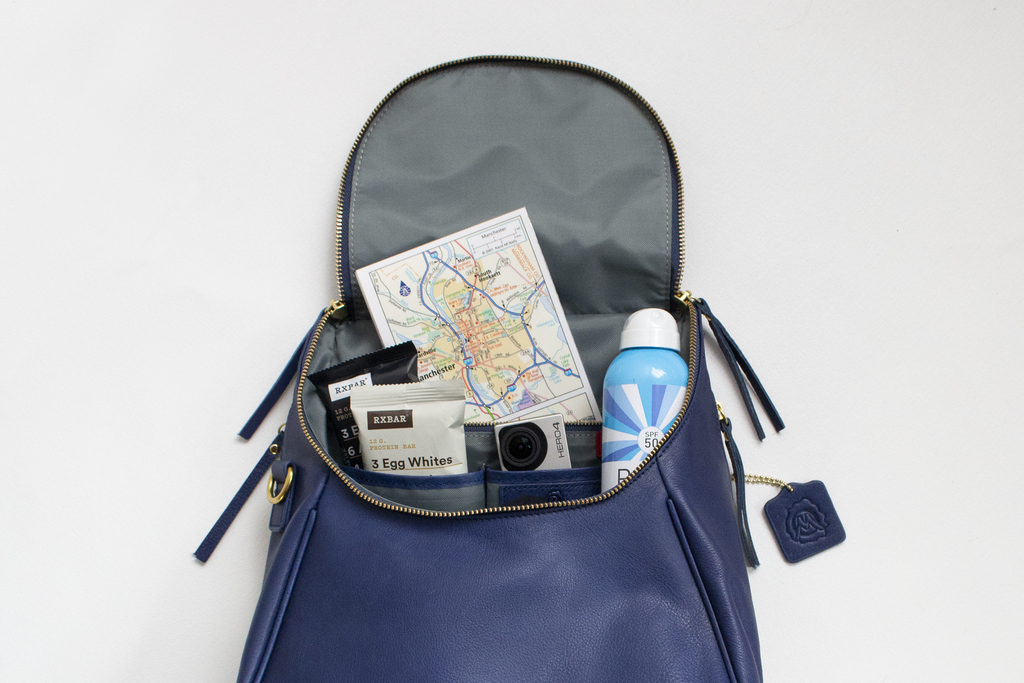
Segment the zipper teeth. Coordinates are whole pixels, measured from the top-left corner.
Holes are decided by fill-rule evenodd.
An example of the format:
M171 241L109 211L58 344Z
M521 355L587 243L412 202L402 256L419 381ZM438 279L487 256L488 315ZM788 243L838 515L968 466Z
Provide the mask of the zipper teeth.
M530 63L568 68L599 77L613 84L630 95L643 106L659 127L666 141L675 173L677 196L676 200L678 240L676 290L681 292L685 256L684 191L679 171L677 150L661 118L645 98L625 82L609 73L581 63L571 61L523 56L483 55L450 61L421 71L407 78L394 87L376 106L361 128L345 162L337 202L336 225L336 267L339 301L345 302L343 243L343 228L345 204L345 190L353 159L366 133L375 117L397 92L414 81L441 70L467 64L490 61ZM615 487L596 496L576 500L449 512L434 511L393 504L368 495L350 478L339 467L319 445L311 433L304 417L301 384L297 392L296 406L302 430L307 440L331 470L361 499L388 510L432 517L459 517L587 505L605 500L618 492L631 482L637 472L652 459L675 430L688 407L691 398L696 360L696 327L693 322L696 314L692 304L687 304L690 318L690 347L689 352L690 376L682 408L663 438L634 471ZM300 383L307 377L313 353L329 317L325 313L318 324L311 339L309 351L303 361ZM566 422L570 426L601 426L599 421ZM478 423L466 423L469 427L491 426Z
M427 517L446 518L463 517L558 508L578 507L604 501L624 489L635 477L657 454L679 425L689 406L695 382L697 356L697 312L692 303L686 303L689 313L689 349L688 358L689 376L682 406L674 421L660 442L629 475L615 487L596 496L566 501L558 501L516 506L507 506L458 511L435 511L394 504L369 495L353 480L347 476L319 445L311 433L304 416L302 401L302 383L307 376L314 351L328 319L326 312L321 318L312 336L309 349L304 358L297 391L296 407L302 431L307 440L325 463L345 484L350 490L363 500L384 509Z
M471 63L491 61L522 62L565 67L597 76L612 83L629 94L642 104L660 128L668 146L677 185L677 231L678 241L676 291L681 291L685 258L684 191L679 168L677 151L670 135L660 117L650 104L637 91L614 75L587 65L573 61L522 56L483 55L450 61L421 71L405 79L392 89L376 106L361 128L345 162L337 201L336 224L336 270L339 300L346 303L345 294L343 247L343 227L345 203L345 189L353 158L374 118L396 93L410 83L440 70Z
M587 420L571 421L565 420L564 423L567 427L572 428L602 427L602 422L595 420ZM464 427L480 429L486 428L493 428L501 423L495 422L465 422Z

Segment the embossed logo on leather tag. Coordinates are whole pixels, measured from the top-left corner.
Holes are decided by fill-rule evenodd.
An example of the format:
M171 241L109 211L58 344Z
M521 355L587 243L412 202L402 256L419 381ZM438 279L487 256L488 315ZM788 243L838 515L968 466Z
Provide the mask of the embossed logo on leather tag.
M791 506L787 513L786 524L786 530L791 539L802 544L808 543L825 537L828 523L824 515L813 501L806 498L802 498Z
M845 541L846 534L825 486L820 480L805 483L793 483L789 485L793 490L784 489L764 506L764 510L782 553L789 562L795 563Z

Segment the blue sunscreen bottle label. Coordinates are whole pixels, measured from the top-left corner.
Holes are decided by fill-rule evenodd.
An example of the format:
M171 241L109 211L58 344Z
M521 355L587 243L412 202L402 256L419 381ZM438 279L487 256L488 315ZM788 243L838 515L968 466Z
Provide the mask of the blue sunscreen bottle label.
M611 363L604 377L601 491L610 490L626 479L660 443L682 408L689 376L686 361L680 356L680 337L676 321L669 312L659 309L641 309L627 318L621 335L620 352Z
M685 385L644 383L609 386L604 389L604 413L602 443L602 489L606 490L613 487L627 477L661 441L682 407L686 389Z

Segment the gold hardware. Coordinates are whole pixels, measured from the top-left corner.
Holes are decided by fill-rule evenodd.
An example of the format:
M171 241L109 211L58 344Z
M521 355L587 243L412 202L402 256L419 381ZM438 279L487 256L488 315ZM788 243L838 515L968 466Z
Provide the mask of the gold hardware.
M678 268L675 286L679 300L689 308L691 321L697 316L692 295L681 290L685 259L684 191L676 147L660 116L642 96L626 83L608 73L580 63L562 60L516 56L484 55L447 62L414 74L397 85L380 101L362 126L344 164L337 202L335 263L339 296L344 297L343 225L346 207L345 188L355 155L377 114L390 102L392 97L408 84L437 71L456 66L491 60L557 66L583 72L606 80L636 99L660 129L668 149L669 162L674 169L678 185L676 198L678 250L677 258ZM690 324L689 329L690 346L688 358L690 374L682 408L660 442L630 474L615 487L596 496L577 500L461 511L441 512L387 503L368 495L344 473L317 442L306 421L302 402L303 392L298 392L296 402L300 428L309 443L329 468L360 498L385 509L432 517L456 517L560 507L573 507L602 501L624 488L654 456L680 423L692 396L696 362L697 325ZM328 319L343 320L348 313L342 300L332 301L313 334L308 352L303 361L300 379L307 376L314 351Z
M697 296L695 298L689 290L683 291L677 291L675 296L678 300L689 307L690 303L697 300Z
M793 492L793 488L783 480L756 474L745 474L745 483L756 483L773 485L778 487L787 489L791 492ZM732 479L736 479L734 475Z
M718 414L719 421L723 424L727 426L730 424L729 418L725 414L722 405L716 401L716 406ZM724 429L722 434L724 441L728 443L730 440Z
M279 428L278 431L279 434L284 432L286 425L286 423L282 423Z
M270 503L276 505L283 501L293 482L294 470L293 466L288 466L285 480L280 489L275 495L274 490L276 482L272 475L268 481L267 496ZM275 444L272 448L277 445Z
M340 321L346 318L348 313L345 303L341 300L332 300L326 310L326 315L332 318L332 319Z
M307 441L331 471L360 499L387 510L427 517L444 518L475 516L489 514L529 511L544 509L577 507L604 501L624 489L657 454L664 443L668 440L680 423L688 408L693 393L697 358L697 326L689 325L689 348L687 364L690 369L687 386L682 407L662 439L637 467L615 487L595 496L567 501L559 501L513 506L454 511L436 511L391 503L369 495L337 465L315 439L305 418L301 392L297 393L296 406L300 427ZM328 320L326 313L318 323L311 338L309 350L302 362L300 378L308 376L313 354ZM691 303L689 309L691 317L697 314Z
M269 453L273 455L277 455L279 451L279 446L275 443L270 445L268 449Z

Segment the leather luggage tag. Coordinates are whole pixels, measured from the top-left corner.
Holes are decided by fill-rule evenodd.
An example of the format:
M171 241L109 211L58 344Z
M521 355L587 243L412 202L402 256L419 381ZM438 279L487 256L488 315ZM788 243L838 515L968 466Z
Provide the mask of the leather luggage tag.
M764 505L764 510L785 559L791 563L795 563L835 546L846 540L846 533L824 484L820 481L815 480L805 483L792 483Z

